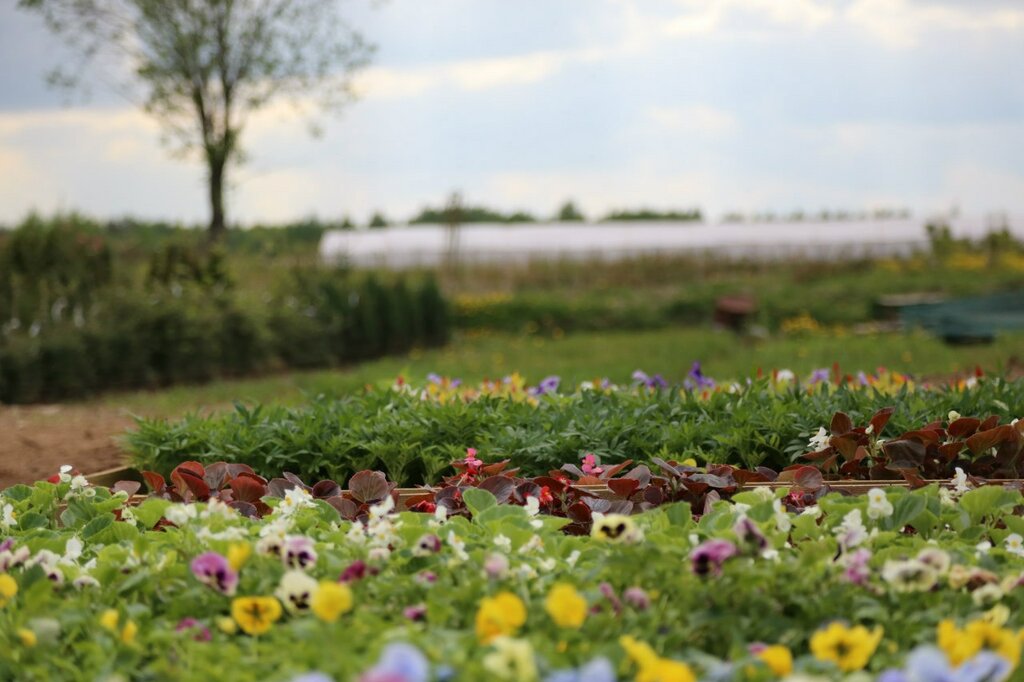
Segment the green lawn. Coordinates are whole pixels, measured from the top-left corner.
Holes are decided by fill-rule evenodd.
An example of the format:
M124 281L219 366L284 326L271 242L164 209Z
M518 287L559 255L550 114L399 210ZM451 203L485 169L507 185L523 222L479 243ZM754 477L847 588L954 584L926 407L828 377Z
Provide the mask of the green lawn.
M402 375L415 383L422 383L429 372L475 381L519 371L533 383L552 373L569 382L605 377L617 382L627 382L635 369L662 374L671 381L683 378L695 359L702 362L705 373L720 380L742 378L754 374L758 368L789 368L803 375L838 360L845 371L872 370L880 366L920 376L949 375L971 371L977 363L989 372L1001 372L1024 348L1024 334L1005 335L989 346L952 347L923 334L772 339L758 342L743 341L730 334L702 329L667 329L658 331L581 333L557 339L510 335L461 336L446 348L375 361L349 368L288 373L252 379L220 381L198 386L179 386L162 391L112 394L95 400L94 404L128 409L136 414L172 415L203 408L217 408L238 400L290 404L301 402L307 393L340 394Z

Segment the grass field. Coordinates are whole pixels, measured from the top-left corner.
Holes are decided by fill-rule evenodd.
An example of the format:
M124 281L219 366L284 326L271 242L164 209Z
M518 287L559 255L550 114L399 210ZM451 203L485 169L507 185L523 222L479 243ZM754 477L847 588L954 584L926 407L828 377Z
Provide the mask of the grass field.
M1024 353L1024 334L1002 335L990 346L951 347L925 334L888 334L834 337L782 338L755 342L707 329L670 329L638 332L581 333L554 339L537 336L483 335L462 335L445 348L375 361L349 368L296 372L251 379L223 381L197 386L178 386L163 391L112 394L93 401L96 406L120 407L145 415L173 415L200 408L225 405L234 401L291 404L301 402L305 394L342 394L369 384L388 382L400 374L415 383L422 383L429 372L475 381L518 371L534 383L549 374L557 374L568 383L603 377L626 383L635 369L662 374L670 380L682 380L695 360L701 362L706 374L724 381L753 375L759 368L789 368L801 374L839 362L844 371L873 370L881 366L922 377L953 375L972 371L976 365L995 373L1010 369Z

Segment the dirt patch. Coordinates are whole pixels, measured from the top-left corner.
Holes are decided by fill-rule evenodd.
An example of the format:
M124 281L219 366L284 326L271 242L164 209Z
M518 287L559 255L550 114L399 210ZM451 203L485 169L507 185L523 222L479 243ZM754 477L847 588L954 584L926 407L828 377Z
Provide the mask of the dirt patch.
M84 472L94 472L123 464L125 455L117 440L134 423L125 410L111 407L68 405L41 405L37 406L0 406L0 489L18 483L30 483L56 473L61 465L69 464Z

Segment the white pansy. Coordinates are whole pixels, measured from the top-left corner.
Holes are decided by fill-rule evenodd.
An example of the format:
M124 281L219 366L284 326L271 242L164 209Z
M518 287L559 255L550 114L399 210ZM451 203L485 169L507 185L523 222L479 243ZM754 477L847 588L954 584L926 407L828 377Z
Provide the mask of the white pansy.
M1005 538L1004 542L1006 551L1017 556L1024 556L1024 539L1020 534L1012 533Z
M880 488L872 488L867 492L868 501L867 516L873 520L877 520L891 516L894 511L893 505L888 499L884 490Z
M13 506L9 504L4 504L0 510L0 526L6 529L16 525L16 515Z
M1004 595L1002 588L998 584L992 583L988 583L971 592L972 599L976 606L982 607L986 607L1000 601Z
M298 613L308 610L313 596L318 588L318 581L301 570L290 570L283 575L274 595L281 601L290 613Z
M860 509L856 508L847 513L843 518L842 521L833 531L836 535L841 547L845 550L848 550L859 545L869 538L867 531L863 523L862 516Z
M194 504L172 504L164 511L164 517L169 521L175 525L181 527L185 525L191 520L197 518L198 514L198 510Z
M773 517L778 531L780 532L787 533L790 531L792 526L789 514L787 510L780 499L775 499L773 503L774 515Z

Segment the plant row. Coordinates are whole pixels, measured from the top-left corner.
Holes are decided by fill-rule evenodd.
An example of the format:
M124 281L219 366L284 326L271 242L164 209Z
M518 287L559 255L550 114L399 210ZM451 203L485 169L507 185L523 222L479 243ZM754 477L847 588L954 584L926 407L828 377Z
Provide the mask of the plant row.
M507 459L525 476L540 476L591 454L605 467L629 461L650 464L657 459L681 461L691 459L703 466L725 464L751 471L761 467L779 472L795 463L816 464L800 457L825 447L809 444L839 411L863 429L879 409L895 406L884 429L848 438L871 454L869 459L848 450L845 440L836 441L859 463L856 467L830 454L822 457L825 474L843 472L848 478L878 478L869 465L906 459L887 456L877 440L919 430L955 411L984 420L991 415L1024 415L1024 383L987 378L963 386L923 387L889 375L836 383L827 370L817 383L799 382L782 372L742 385L718 386L695 370L683 385L669 386L660 378L641 375L633 387L618 387L598 381L567 389L551 376L532 388L517 377L467 388L436 377L420 390L405 384L336 399L319 398L300 408L238 406L234 412L213 416L192 416L179 420L141 420L127 438L135 467L167 475L182 462L243 462L269 478L290 472L306 480L346 480L358 471L382 469L399 487L436 483L471 446L491 460ZM974 471L957 456L933 465L932 456L916 448L907 455L922 465L921 477L950 477L955 466ZM978 463L977 475L991 477L997 468ZM936 446L943 436L934 428L924 448ZM895 468L888 478L900 478Z
M340 519L336 508L299 485L260 500L268 509L261 520L249 518L215 497L202 504L154 498L130 506L127 492L95 488L66 468L51 481L0 492L0 673L3 679L205 679L225 669L237 680L412 682L491 679L507 682L757 680L796 679L1003 680L1019 666L1023 634L1024 526L1021 492L997 486L876 490L863 497L823 496L794 510L786 490L739 492L730 503L710 500L697 517L689 504L668 504L634 516L597 512L586 535L563 532L573 521L539 513L540 500L521 505L499 505L497 496L479 487L465 494L466 513L451 513L441 504L431 513L395 513L393 498L368 478L362 492L377 499L354 521Z

